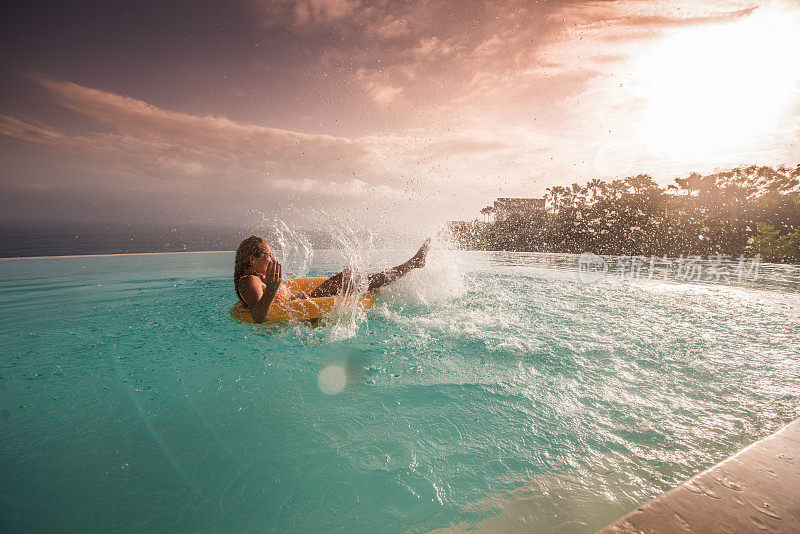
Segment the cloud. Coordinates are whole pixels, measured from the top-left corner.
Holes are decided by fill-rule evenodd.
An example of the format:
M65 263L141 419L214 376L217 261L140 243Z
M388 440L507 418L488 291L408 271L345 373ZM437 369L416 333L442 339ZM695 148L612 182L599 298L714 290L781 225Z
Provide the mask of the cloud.
M580 4L567 4L551 16L551 20L560 21L574 33L597 28L625 27L629 29L637 27L659 28L730 21L750 14L758 7L758 3L751 0L713 1L696 1L691 3L679 1L643 2L627 0L617 0L608 2L591 1Z
M391 115L396 107L408 110L422 107L432 99L439 102L461 94L461 88L475 70L487 69L512 71L519 66L529 66L526 49L533 51L551 30L545 16L564 3L560 1L539 4L515 0L486 1L470 0L460 3L456 10L451 3L414 0L406 2L381 1L366 3L350 3L336 10L307 10L307 0L293 2L253 0L263 24L296 34L302 41L305 56L322 74L336 73L354 83L372 103ZM296 16L297 10L324 14L331 12L331 16Z
M401 2L379 1L367 3L346 2L329 9L320 4L314 12L337 14L299 19L292 14L307 4L308 0L254 1L265 23L282 24L285 29L303 36L304 51L322 73L336 72L347 85L360 89L354 97L363 99L362 107L376 106L373 113L402 127L432 126L470 129L484 122L535 121L544 128L570 129L573 120L585 119L585 111L581 109L600 82L628 67L628 60L673 29L730 22L743 19L758 11L758 3L752 0L666 0L654 3L637 0L528 2L522 0L464 1L455 10L450 3L413 0Z
M500 141L496 139L491 139L483 140L475 138L453 138L445 140L431 143L415 149L414 153L421 155L432 152L438 154L458 155L494 152L503 150L513 147L509 143Z
M255 190L271 197L318 198L341 205L394 199L397 203L455 198L467 213L495 196L539 195L549 185L597 177L596 154L610 143L627 143L634 154L636 170L666 176L678 169L702 170L709 161L656 152L647 145L642 116L653 93L646 90L640 61L651 49L681 31L745 21L767 8L754 9L752 2L644 2L629 0L601 2L467 1L454 10L450 3L402 2L254 1L266 31L291 33L303 52L303 80L334 80L324 98L346 104L323 109L319 119L353 137L305 133L166 109L135 98L45 77L38 80L57 103L97 122L93 128L70 131L26 117L0 115L0 134L43 148L76 165L91 165L96 175L145 184L165 184L174 192L202 187L209 195L236 196ZM719 156L717 160L736 164L765 158L782 159L797 153L798 145L780 131L752 145L752 151ZM323 91L310 87L298 96L311 103Z
M509 144L498 139L508 134L504 131L433 131L401 132L352 138L310 134L236 122L219 116L202 116L168 110L137 99L65 81L36 78L58 104L96 121L102 128L83 132L69 132L39 121L0 114L0 135L35 145L59 156L62 166L78 165L102 177L141 183L142 190L154 185L178 191L182 188L199 188L224 195L252 187L265 188L284 193L315 194L337 198L386 198L430 195L457 176L454 187L462 187L469 182L486 183L477 166L495 168L491 155L509 151ZM389 87L386 98L396 97Z
M8 116L0 116L0 134L54 150L88 156L100 164L104 172L112 174L129 174L152 178L173 177L194 177L242 179L267 178L299 179L311 174L341 180L368 168L369 148L357 140L331 136L310 134L235 122L223 117L201 116L166 110L140 100L68 82L39 78L39 83L47 89L56 102L106 126L109 131L96 131L84 134L63 132L51 126Z
M271 26L286 25L305 26L331 23L337 21L357 8L358 4L350 0L259 0L254 3L263 16L263 22Z
M367 4L348 4L347 14L339 18L317 17L304 23L287 15L290 6L305 6L305 0L294 2L256 2L265 21L283 20L289 30L305 35L304 45L324 73L336 72L360 89L367 102L377 106L377 112L403 125L438 124L448 120L453 125L472 127L474 115L497 115L502 121L512 116L553 115L551 106L542 103L583 91L594 77L612 71L635 53L630 43L652 41L669 28L729 21L748 16L756 7L755 2L743 0L725 1L717 0L645 2L630 0L577 2L562 0L539 3L514 0L498 0L490 2L465 1L455 10L450 4L411 0L407 2L380 1Z
M380 85L372 83L367 83L366 88L370 95L376 103L383 105L388 105L395 101L403 92L403 88L389 85Z

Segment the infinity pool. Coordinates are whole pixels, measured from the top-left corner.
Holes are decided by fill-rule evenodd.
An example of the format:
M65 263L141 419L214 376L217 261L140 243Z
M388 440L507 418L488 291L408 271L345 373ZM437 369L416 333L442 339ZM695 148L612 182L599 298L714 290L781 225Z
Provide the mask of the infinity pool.
M615 279L588 286L576 279L577 256L433 250L427 266L386 289L367 313L343 311L322 325L252 325L233 322L227 311L235 299L232 282L233 253L199 253L0 260L0 518L7 531L153 531L408 532L485 530L590 532L797 417L800 409L800 274L797 267L762 265L758 281L732 284ZM340 269L344 258L334 251L318 251L302 259L283 258L295 275L329 275ZM370 251L369 264L382 267L406 259L410 251Z

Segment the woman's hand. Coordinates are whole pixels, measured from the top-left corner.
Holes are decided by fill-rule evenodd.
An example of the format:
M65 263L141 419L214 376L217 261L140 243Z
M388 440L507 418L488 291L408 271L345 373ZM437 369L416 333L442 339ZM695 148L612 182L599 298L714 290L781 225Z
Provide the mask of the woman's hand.
M276 258L271 258L267 266L266 275L262 276L262 281L267 285L267 289L277 289L282 280L282 264Z
M254 322L261 323L266 319L270 307L275 297L280 285L282 278L282 264L276 259L270 258L266 267L266 273L262 275L258 274L260 282L251 277L245 277L240 289L242 297L250 310Z

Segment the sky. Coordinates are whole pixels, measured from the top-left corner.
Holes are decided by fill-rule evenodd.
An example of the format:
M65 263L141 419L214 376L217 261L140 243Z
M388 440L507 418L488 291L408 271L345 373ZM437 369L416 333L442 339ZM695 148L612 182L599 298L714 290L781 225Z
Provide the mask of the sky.
M550 186L647 173L664 185L679 176L748 164L800 164L800 3L793 1L644 0L439 2L427 0L361 2L354 0L113 1L90 2L20 2L5 7L0 27L0 220L66 222L262 225L277 218L292 226L312 229L343 220L381 233L434 234L447 220L472 219L497 197L542 197Z

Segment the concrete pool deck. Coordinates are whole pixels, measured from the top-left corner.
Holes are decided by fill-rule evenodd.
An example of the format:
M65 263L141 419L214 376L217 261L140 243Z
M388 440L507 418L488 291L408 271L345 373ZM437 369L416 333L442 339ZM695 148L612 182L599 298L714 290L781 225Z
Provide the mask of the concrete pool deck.
M752 444L735 455L633 511L601 530L597 534L696 532L698 533L730 533L751 532L800 533L800 418L787 425L774 434Z

